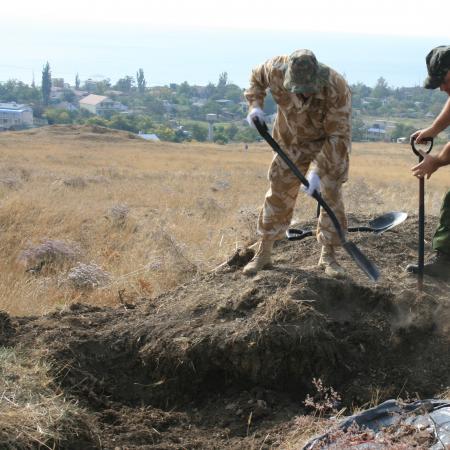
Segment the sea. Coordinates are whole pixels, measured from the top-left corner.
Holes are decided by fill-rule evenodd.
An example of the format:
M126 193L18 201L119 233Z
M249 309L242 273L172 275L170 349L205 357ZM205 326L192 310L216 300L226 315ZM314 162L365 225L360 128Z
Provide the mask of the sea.
M77 73L82 82L87 79L99 80L109 78L113 84L120 78L127 76L135 77L137 70L143 68L148 86L160 86L187 81L191 85L216 84L221 73L226 72L229 81L243 88L247 86L252 68L274 55L289 54L299 48L311 49L319 60L343 74L351 84L360 82L373 87L381 76L391 87L414 86L421 85L426 75L425 56L432 47L449 44L450 39L441 36L427 37L341 33L318 33L308 32L218 29L168 28L100 24L60 25L44 26L37 23L22 27L3 21L2 28L4 43L0 60L0 82L15 79L40 85L43 66L49 61L53 77L59 77L73 85Z

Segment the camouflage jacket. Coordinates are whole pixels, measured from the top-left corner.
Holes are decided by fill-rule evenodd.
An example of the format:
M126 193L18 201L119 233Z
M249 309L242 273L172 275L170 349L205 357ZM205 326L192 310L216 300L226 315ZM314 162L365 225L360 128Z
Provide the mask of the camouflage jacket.
M258 66L252 71L249 88L244 93L250 108L256 106L263 108L267 89L270 89L271 94L278 106L278 110L273 129L273 136L286 150L302 148L302 143L316 141L327 145L338 146L341 154L345 147L349 153L351 142L351 92L344 78L331 68L328 83L318 94L314 94L305 101L297 94L288 92L283 86L284 72L283 66L288 62L288 56L277 56Z

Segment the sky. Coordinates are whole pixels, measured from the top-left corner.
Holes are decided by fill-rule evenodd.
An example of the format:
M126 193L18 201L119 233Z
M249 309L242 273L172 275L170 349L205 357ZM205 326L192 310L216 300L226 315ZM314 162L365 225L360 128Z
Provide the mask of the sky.
M275 1L211 0L130 0L123 2L100 0L79 0L72 2L45 0L22 0L19 7L16 2L2 2L2 36L7 36L0 61L0 82L14 77L29 83L33 76L39 85L43 65L49 60L53 76L63 77L72 83L77 72L82 80L89 78L110 78L113 82L126 75L134 76L138 68L143 68L149 85L176 83L205 84L217 81L220 73L226 70L230 81L245 87L252 67L277 54L288 54L299 48L311 48L320 60L344 74L350 82L363 82L371 86L382 75L392 85L415 85L421 83L426 74L424 59L427 52L436 45L450 44L450 1L436 0L428 4L422 0L377 0L318 1L284 0Z
M3 2L1 10L3 17L18 23L42 21L53 23L59 22L81 24L85 23L136 24L165 27L220 28L225 29L299 31L344 32L411 36L448 36L450 32L448 23L450 8L448 0L437 0L427 3L422 0L347 0L343 1L329 0L312 1L290 0L260 0L256 1L234 0L219 1L215 0L129 0L125 2L116 2L109 0L78 0L74 2L66 2L59 0L21 0L19 8L16 2Z

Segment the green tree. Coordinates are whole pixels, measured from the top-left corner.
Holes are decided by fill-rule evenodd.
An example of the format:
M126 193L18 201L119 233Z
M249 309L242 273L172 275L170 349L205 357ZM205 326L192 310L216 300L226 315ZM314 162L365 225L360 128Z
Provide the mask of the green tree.
M95 94L99 95L103 95L106 91L107 90L111 88L111 83L109 78L96 82Z
M184 81L183 83L177 86L177 94L182 96L189 97L191 96L191 88L187 81Z
M415 131L416 131L416 127L409 123L397 123L393 132L390 137L394 140L397 140L398 138L403 137L409 138L410 135Z
M221 98L224 97L228 80L228 76L227 72L222 72L219 76L219 78L216 91L217 95Z
M116 89L123 92L130 93L134 85L134 80L133 78L129 76L125 76L124 78L119 79L114 87Z
M226 131L229 140L234 140L235 137L238 132L239 131L237 126L233 123L231 124L230 124Z
M65 101L70 102L70 103L75 102L76 98L76 96L73 90L64 88L62 95L62 99Z
M243 100L243 90L238 86L234 84L227 84L225 88L224 94L224 98L230 100L231 100L236 103L238 103Z
M353 118L352 119L352 141L358 142L359 141L363 141L366 137L366 127L364 123L361 118L357 117Z
M109 127L109 123L108 123L107 119L104 118L99 116L95 116L88 118L85 123L89 125L96 125L98 126Z
M192 138L197 141L202 142L206 141L208 134L208 128L205 126L200 125L201 124L196 124L196 123L192 125L191 130L192 134Z
M220 144L226 144L228 141L228 137L226 132L223 126L219 125L218 126L214 126L214 130L213 137L214 142Z
M165 125L159 125L153 129L153 133L155 133L161 140L170 141L174 141L175 139L175 131L169 127Z
M241 129L240 129L236 135L235 136L235 140L239 142L243 142L248 143L260 140L260 136L257 131L257 130L251 127L246 127Z
M206 87L205 90L205 97L209 99L210 98L214 96L216 92L216 88L214 84L210 82Z
M373 97L380 98L387 98L390 93L390 91L386 80L382 77L380 77L377 81L377 83L372 92Z
M152 114L157 116L161 116L163 115L165 111L163 102L153 95L148 93L146 93L142 98L141 102L147 113Z
M49 124L69 124L73 122L73 120L69 112L64 110L52 108L49 108L45 110L44 114L43 114L45 118L47 118Z
M9 102L14 101L18 103L29 103L34 105L41 104L42 95L39 89L35 87L31 87L24 83L20 81L14 80L8 80L5 84L0 83L0 102Z
M137 117L136 122L136 128L140 131L147 133L148 132L152 129L154 125L152 120L150 116L144 115L142 115Z
M75 87L78 91L80 87L80 80L79 75L77 72L75 79Z
M357 95L362 98L363 98L367 97L371 95L372 89L369 87L360 82L358 82L358 83L351 86L351 90L353 95Z
M46 64L43 68L42 75L42 80L41 89L42 93L43 103L46 107L49 104L51 91L52 82L51 81L51 71L50 66L48 60Z
M138 90L141 94L145 92L146 86L146 82L143 69L141 68L140 67L138 71L136 74L136 78Z
M109 122L109 126L112 128L136 133L139 131L136 123L134 123L134 117L130 116L126 116L122 114L116 114L111 117L111 119Z
M228 80L228 76L227 72L223 72L219 75L219 79L217 87L220 88L224 88L227 84Z

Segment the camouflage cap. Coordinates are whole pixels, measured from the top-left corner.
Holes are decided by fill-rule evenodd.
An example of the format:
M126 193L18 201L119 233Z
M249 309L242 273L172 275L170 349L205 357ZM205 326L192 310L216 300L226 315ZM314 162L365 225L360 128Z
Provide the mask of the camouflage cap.
M312 51L305 49L301 49L292 53L289 58L285 73L284 86L288 91L296 93L317 93L325 85L329 75L329 69L322 64L318 63L317 59Z
M428 76L424 83L424 87L428 89L434 89L440 86L444 80L447 73L450 69L450 46L439 46L434 48L430 51L426 57L426 63L428 72Z

